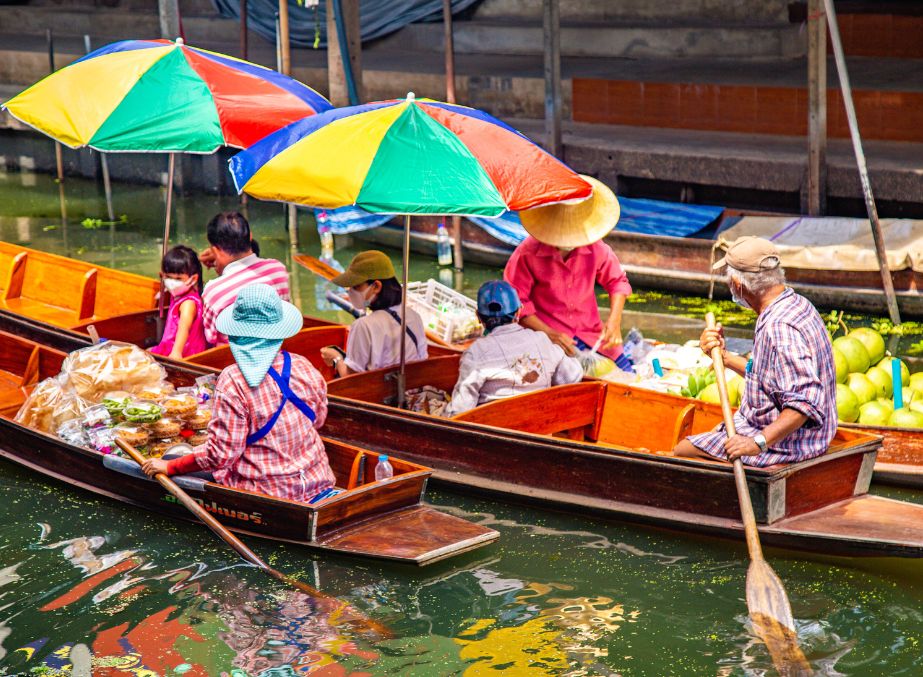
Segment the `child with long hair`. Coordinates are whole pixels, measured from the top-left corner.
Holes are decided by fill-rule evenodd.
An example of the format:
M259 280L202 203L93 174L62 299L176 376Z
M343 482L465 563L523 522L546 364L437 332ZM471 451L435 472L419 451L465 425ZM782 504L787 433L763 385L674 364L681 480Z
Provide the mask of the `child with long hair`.
M201 294L203 286L202 277L202 266L195 251L183 245L178 245L169 250L162 260L161 273L165 289L170 295L170 302L163 337L158 345L149 350L153 353L167 356L173 359L182 359L187 356L201 352L209 347L205 337L203 319L203 305Z

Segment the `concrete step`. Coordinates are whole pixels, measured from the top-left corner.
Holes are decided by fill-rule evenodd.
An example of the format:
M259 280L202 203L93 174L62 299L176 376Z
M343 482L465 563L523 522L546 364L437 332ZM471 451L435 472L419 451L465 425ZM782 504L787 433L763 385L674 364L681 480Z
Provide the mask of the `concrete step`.
M93 45L98 47L107 42L125 39L147 39L160 37L160 26L156 6L152 11L132 10L70 6L55 7L49 6L30 7L0 5L0 31L6 32L15 29L19 35L44 34L47 29L52 29L55 36L78 35L90 34ZM183 15L183 27L187 40L191 45L203 41L222 42L237 46L239 26L235 20L220 18L214 11L206 15Z
M788 0L737 0L733 2L721 0L560 0L560 13L563 20L589 20L651 22L669 22L679 20L701 20L705 18L718 22L772 22L782 24L788 22ZM523 20L541 20L543 9L543 0L483 0L475 12L476 19L515 18Z
M806 53L806 39L798 26L787 24L716 25L702 22L694 23L636 24L608 21L584 22L561 21L561 51L563 56L610 57L641 59L665 59L699 57L714 57L749 60L798 57ZM520 20L496 19L455 22L454 29L455 48L459 53L482 54L540 54L543 47L543 30L540 22ZM410 25L382 41L390 47L422 51L443 51L443 26L437 23L419 23Z

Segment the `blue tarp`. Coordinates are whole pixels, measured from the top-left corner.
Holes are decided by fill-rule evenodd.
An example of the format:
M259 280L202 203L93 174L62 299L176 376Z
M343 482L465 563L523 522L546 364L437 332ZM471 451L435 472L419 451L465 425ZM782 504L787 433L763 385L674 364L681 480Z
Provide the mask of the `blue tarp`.
M651 235L682 237L690 236L712 224L723 213L723 207L684 204L655 200L618 197L621 214L616 230ZM341 209L324 211L327 223L334 234L346 234L378 227L387 223L394 216L369 213L355 207L346 207ZM515 248L527 235L516 213L508 213L500 217L492 219L487 218L465 217L499 240ZM323 210L315 210L315 216L319 217Z
M362 0L360 4L360 33L363 42L385 36L411 23L429 20L442 20L442 0ZM314 46L315 30L319 29L321 47L326 47L326 1L320 0L317 10L299 5L296 0L288 0L290 43L300 47ZM278 10L278 3L274 0L248 0L247 6L248 18L248 27L269 41L275 43L275 16ZM240 0L212 0L222 17L240 19ZM453 15L466 9L480 0L451 0Z

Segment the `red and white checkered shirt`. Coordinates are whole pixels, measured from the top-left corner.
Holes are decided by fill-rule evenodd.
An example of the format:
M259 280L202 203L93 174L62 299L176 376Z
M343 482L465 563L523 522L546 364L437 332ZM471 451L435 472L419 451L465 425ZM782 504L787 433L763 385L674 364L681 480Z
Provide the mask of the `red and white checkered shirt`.
M205 449L194 454L199 469L213 471L216 481L224 485L297 501L307 501L323 490L333 486L335 481L322 441L317 431L325 421L327 413L327 390L325 381L317 369L303 356L292 354L291 374L289 384L292 391L314 410L316 417L314 424L292 403L286 403L276 423L266 436L249 446L246 442L248 435L258 430L273 416L281 401L281 391L268 373L258 387L250 389L236 363L223 370L217 382L214 408ZM281 374L283 357L280 351L273 363L273 368Z
M746 376L746 386L740 407L734 418L737 433L751 438L777 419L783 408L790 408L806 416L807 420L800 428L776 443L767 451L757 455L740 457L744 464L758 467L805 460L824 454L837 429L835 370L831 342L823 322L813 305L788 287L756 320L751 370ZM728 458L723 448L727 435L723 422L713 431L689 437L690 442L710 455L724 459Z
M282 263L274 259L262 259L253 254L228 265L219 278L209 281L205 286L202 294L203 306L203 322L206 340L213 345L228 343L226 336L217 331L215 322L219 313L234 303L240 290L244 287L256 283L263 283L275 288L282 300L290 301L288 270Z

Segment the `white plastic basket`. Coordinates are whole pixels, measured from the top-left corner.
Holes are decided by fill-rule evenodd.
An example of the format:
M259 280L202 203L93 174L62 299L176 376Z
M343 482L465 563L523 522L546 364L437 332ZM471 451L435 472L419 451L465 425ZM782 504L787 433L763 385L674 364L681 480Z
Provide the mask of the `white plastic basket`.
M475 301L433 279L423 282L409 282L407 290L407 301L409 306L419 313L426 328L446 343L460 343L481 335L482 329L476 314L477 305Z

